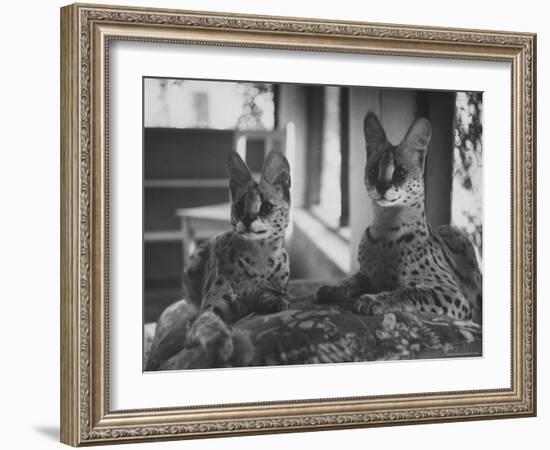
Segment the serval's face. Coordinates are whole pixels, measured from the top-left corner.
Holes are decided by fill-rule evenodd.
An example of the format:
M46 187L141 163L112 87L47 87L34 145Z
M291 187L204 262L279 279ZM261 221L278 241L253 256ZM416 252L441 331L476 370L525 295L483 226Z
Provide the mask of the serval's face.
M400 144L396 145L389 143L381 124L373 113L368 113L365 119L364 126L367 154L367 162L364 181L369 195L381 207L400 206L412 206L424 199L424 165L427 148L431 135L431 128L429 123L426 119L420 118L415 121Z
M231 153L228 160L228 168L230 176L230 186L232 203L231 214L231 222L234 230L246 239L259 240L283 237L288 225L290 205L290 170L287 160L281 153L272 151L268 155L264 164L261 178L258 182L254 180L250 171L244 162L237 153Z

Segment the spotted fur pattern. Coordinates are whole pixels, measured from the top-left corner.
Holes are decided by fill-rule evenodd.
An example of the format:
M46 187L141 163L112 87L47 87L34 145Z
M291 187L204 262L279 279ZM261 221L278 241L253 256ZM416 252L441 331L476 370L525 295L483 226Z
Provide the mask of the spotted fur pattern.
M373 221L366 230L359 246L358 260L360 269L358 273L334 286L322 286L316 295L320 302L354 300L354 310L361 314L379 314L394 311L423 311L446 315L456 318L481 322L481 275L474 250L467 237L453 227L443 226L433 230L426 221L424 202L424 171L425 157L431 134L431 124L422 118L415 121L399 146L390 144L380 123L374 114L370 113L365 117L364 127L367 155L367 165L365 171L365 184L373 205Z
M289 304L287 293L289 274L289 258L284 246L284 239L290 206L290 170L286 158L279 152L270 152L265 161L260 181L255 181L249 169L237 153L231 153L228 158L228 168L232 203L231 214L232 230L215 237L201 245L184 271L183 284L184 298L169 307L160 317L145 370L169 369L165 362L184 348L201 348L212 366L223 365L231 355L234 349L232 334L229 326L250 313L267 313L287 309Z
M252 312L271 312L288 308L287 289L289 274L289 264L288 255L284 247L284 237L287 226L290 203L289 192L290 180L288 163L281 153L271 152L266 159L261 180L256 182L248 168L237 153L231 153L228 163L232 201L231 220L233 229L205 243L196 253L184 273L184 285L189 299L199 306L201 311L211 309L227 323L231 323Z
M184 347L200 346L212 361L213 365L224 363L233 351L232 334L228 326L251 313L267 313L287 309L289 304L287 293L289 274L289 257L283 245L290 205L290 170L286 158L279 152L270 152L266 159L260 181L255 181L249 169L237 153L231 153L228 158L228 167L232 203L231 216L232 230L215 237L201 245L184 271L183 282L184 299L172 305L161 315L146 366L146 370L164 369L160 365Z

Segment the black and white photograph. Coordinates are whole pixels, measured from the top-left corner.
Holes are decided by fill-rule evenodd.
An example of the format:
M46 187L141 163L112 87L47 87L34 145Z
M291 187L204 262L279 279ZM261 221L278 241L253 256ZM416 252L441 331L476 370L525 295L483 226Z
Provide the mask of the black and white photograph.
M143 77L143 349L144 371L339 363L482 356L483 188L483 96L482 92L400 89L388 87L348 86Z
M326 16L295 15L247 14L228 5L219 11L154 7L75 4L61 8L60 27L60 310L60 440L74 446L243 436L264 449L268 434L369 430L367 440L374 445L395 441L410 447L415 429L434 424L428 436L416 436L421 445L464 445L464 437L483 446L496 436L521 449L521 433L503 433L489 422L537 416L537 253L537 26L530 20L512 27L479 4L428 20L436 5L402 4L408 11L399 22L377 12L378 3L345 19L337 10ZM39 202L25 202L34 215L33 230L42 225ZM326 448L341 442L321 442L298 447ZM24 255L26 267L35 268L34 259Z
M432 0L310 2L303 0L137 0L73 3L57 0L4 3L2 93L2 361L3 449L114 448L148 450L361 450L384 448L406 450L511 450L544 448L550 429L550 353L543 345L550 341L550 285L545 275L550 269L550 176L549 128L550 28L545 2L496 3L465 0L453 4Z

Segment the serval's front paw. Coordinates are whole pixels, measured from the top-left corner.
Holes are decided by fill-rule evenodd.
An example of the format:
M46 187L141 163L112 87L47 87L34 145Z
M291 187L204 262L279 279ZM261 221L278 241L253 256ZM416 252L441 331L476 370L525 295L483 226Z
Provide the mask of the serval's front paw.
M260 313L267 314L274 313L287 310L290 308L290 302L288 296L283 292L279 292L265 291L260 297L255 311Z
M285 311L289 309L290 309L291 304L289 298L285 296L280 298L278 303L276 306L276 311Z
M323 285L317 290L316 297L317 302L322 304L327 303L331 303L339 301L342 296L342 289L337 286L331 286Z
M378 299L376 295L370 294L362 294L354 303L354 310L357 314L364 315L377 315L385 313L384 303Z
M189 331L187 338L188 343L187 346L190 347L197 345L202 346L212 359L224 362L230 359L233 352L234 348L231 330L228 326L217 314L210 310L206 310L198 317Z

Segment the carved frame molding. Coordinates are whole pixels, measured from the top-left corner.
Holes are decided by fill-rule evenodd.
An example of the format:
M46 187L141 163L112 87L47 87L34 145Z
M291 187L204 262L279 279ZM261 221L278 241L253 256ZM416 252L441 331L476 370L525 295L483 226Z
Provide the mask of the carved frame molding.
M536 38L534 34L334 21L74 4L61 9L61 234L61 441L74 446L133 441L267 433L509 417L532 416L536 413L535 289L536 285L536 191L535 134ZM109 43L113 40L219 45L307 51L345 52L437 58L508 61L512 68L512 262L512 385L510 389L315 400L134 411L110 411L108 405L108 266L108 119L107 100Z

